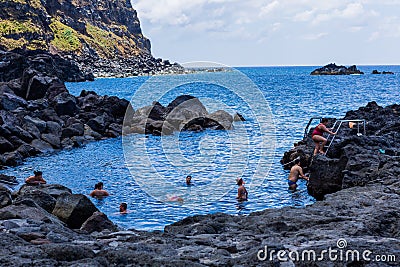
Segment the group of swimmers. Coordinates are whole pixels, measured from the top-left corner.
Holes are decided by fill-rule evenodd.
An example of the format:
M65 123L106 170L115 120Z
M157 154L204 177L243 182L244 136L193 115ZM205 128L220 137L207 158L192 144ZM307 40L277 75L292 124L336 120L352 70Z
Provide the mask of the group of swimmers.
M100 198L109 196L109 193L105 190L103 188L104 185L103 182L96 183L94 189L89 195L92 197ZM125 214L129 213L127 203L123 202L121 202L119 208L119 213L121 214Z
M238 188L238 192L237 197L236 197L238 201L246 201L248 197L248 193L245 187L244 186L245 183L243 179L241 178L237 178L236 182L239 187ZM181 202L185 201L181 197L173 195L167 195L167 200L170 201L177 201ZM192 180L192 176L188 175L185 180L187 186L192 186L193 184L191 180Z
M328 123L328 119L322 118L320 123L315 128L312 133L312 140L314 141L315 145L313 156L317 155L319 153L324 154L324 147L327 143L327 139L322 135L326 132L335 136L337 133L326 127ZM294 164L291 168L288 179L289 190L295 191L297 187L297 181L300 179L304 179L308 181L309 179L303 172L300 162L300 158L294 159ZM245 182L242 178L237 178L236 182L238 186L237 197L236 197L238 201L246 201L248 197L248 192L244 186ZM25 180L26 184L35 185L46 184L46 182L43 178L41 171L34 171L34 175L29 177ZM109 193L103 189L104 183L100 182L95 185L94 189L89 195L92 197L104 197L109 196ZM183 198L173 195L167 195L167 201L173 201L184 202ZM127 203L121 203L119 208L122 215L128 213L127 208ZM192 186L192 176L188 175L185 180L187 186Z

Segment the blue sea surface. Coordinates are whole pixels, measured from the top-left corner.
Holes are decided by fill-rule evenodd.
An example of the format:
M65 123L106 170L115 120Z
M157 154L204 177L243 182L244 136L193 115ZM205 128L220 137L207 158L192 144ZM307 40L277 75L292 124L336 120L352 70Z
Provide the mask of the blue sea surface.
M94 199L95 205L117 224L126 229L161 230L167 225L191 215L220 212L243 215L268 208L277 208L286 206L301 207L312 204L315 200L307 194L305 181L300 180L298 192L292 193L287 190L287 173L279 162L284 153L302 138L305 127L310 117L343 117L347 111L357 109L371 101L375 101L382 106L399 103L400 81L400 66L357 66L366 75L332 76L311 76L310 72L317 67L302 67L254 67L238 68L260 91L263 97L254 102L255 89L244 84L237 83L232 72L203 73L189 74L195 82L178 86L172 89L165 88L167 84L159 81L187 79L176 75L166 76L156 81L155 89L146 97L135 98L135 108L151 104L151 97L159 91L166 91L159 100L164 106L180 94L190 94L204 100L205 105L211 112L220 108L242 113L249 121L235 124L235 129L227 132L221 131L183 132L163 137L134 135L90 143L83 147L27 159L23 165L5 170L0 173L15 175L20 183L36 169L42 170L48 183L60 183L72 189L74 193L89 194L97 182L103 181L105 189L112 195L102 200ZM65 84L72 94L79 95L82 90L92 90L101 95L114 95L129 100L148 83L153 81L150 77L114 78L97 79L93 82L73 83ZM231 162L235 160L234 152L243 153L245 165L240 167L242 176L250 186L257 169L262 169L263 182L258 187L249 187L249 201L239 204L235 198L237 190L233 176L231 185L224 184L224 194L219 191L216 179L224 175L236 175ZM171 183L184 194L185 204L166 202L152 194L165 183ZM212 201L199 202L204 198L190 199L191 194L200 188ZM130 213L126 215L118 215L118 207L120 202L127 202ZM263 119L272 116L273 122L267 133L260 125ZM238 143L230 139L241 128L247 136ZM370 75L373 69L395 72L395 75ZM194 186L185 188L184 179L187 174L192 174ZM223 86L201 81L224 80ZM229 88L242 87L242 96ZM269 162L264 166L258 166L260 162ZM191 201L197 205L185 205ZM153 180L161 176L164 180ZM265 102L264 109L259 105Z

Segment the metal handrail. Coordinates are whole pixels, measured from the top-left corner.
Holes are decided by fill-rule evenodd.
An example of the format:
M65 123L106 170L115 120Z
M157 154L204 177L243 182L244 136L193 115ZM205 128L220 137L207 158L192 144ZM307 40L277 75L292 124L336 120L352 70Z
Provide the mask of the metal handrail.
M334 124L333 129L334 130L336 125L338 124L337 130L334 132L337 133L343 124L344 123L349 122L353 122L357 123L357 135L366 135L366 121L363 119L356 119L352 120L336 120ZM328 140L329 142L329 145L324 146L326 147L325 153L326 155L328 151L332 144L335 139L336 135L334 135L328 134L327 142ZM360 133L360 123L364 124L363 125L363 134ZM329 141L329 137L332 136L332 139Z
M308 134L309 128L310 126L314 119L315 120L319 120L321 121L323 117L314 117L310 118L310 119L306 127L305 126L304 134L304 138L306 138ZM333 118L327 118L330 119L335 119Z
M335 130L335 129L337 125L337 130L334 132L338 132L341 127L342 127L343 123L352 122L357 123L357 135L361 135L366 135L366 120L364 119L355 119L343 120L341 119L337 120L334 118L327 118L333 120L334 119L335 121L332 129ZM304 138L308 137L309 128L311 124L314 120L320 120L323 118L321 117L312 117L305 128L304 133ZM327 153L332 144L335 139L336 135L334 135L328 134L327 140L329 143L329 145L325 145L326 149L325 153ZM364 125L363 126L363 133L361 134L360 131L360 124ZM330 137L332 136L331 140L329 140L329 136Z

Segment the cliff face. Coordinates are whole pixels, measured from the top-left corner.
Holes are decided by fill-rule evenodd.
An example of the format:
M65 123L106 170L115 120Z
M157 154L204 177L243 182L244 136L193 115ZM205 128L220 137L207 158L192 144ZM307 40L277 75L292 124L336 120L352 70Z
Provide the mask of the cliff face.
M16 49L31 50L42 50L59 55L63 58L75 62L84 73L92 73L96 76L125 76L156 73L169 71L174 72L182 68L179 65L156 59L151 55L151 48L150 41L142 35L138 17L129 0L0 0L0 50L8 51Z
M143 36L140 28L140 24L136 12L132 7L129 0L111 0L107 1L101 0L0 0L0 34L1 42L0 47L6 50L17 48L37 49L48 50L54 53L71 54L81 55L87 53L110 59L150 53L150 41Z

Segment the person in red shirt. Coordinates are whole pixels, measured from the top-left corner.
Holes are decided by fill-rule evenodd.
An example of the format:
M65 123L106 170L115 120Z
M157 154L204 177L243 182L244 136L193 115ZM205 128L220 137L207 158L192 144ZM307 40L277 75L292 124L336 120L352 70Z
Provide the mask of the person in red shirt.
M320 124L318 124L312 133L312 140L314 141L315 145L315 147L313 155L315 156L318 152L322 154L324 154L324 153L323 149L327 142L327 140L324 136L323 138L323 133L326 132L333 135L337 135L325 126L328 124L328 119L324 118L323 117Z

